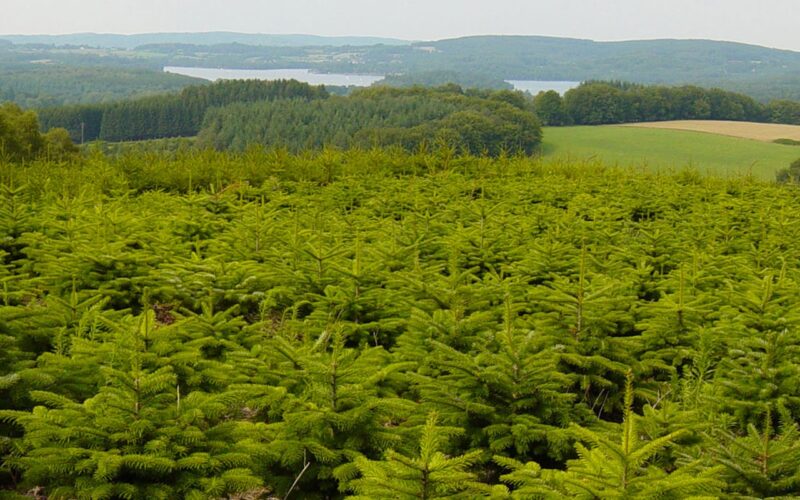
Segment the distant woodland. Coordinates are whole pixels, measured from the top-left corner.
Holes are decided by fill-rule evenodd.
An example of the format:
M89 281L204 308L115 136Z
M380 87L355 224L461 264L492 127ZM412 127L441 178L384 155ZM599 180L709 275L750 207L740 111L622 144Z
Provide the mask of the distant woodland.
M333 95L324 88L293 81L227 81L186 88L179 92L102 104L77 105L43 108L39 112L42 131L64 127L76 144L95 141L118 142L199 136L199 146L242 151L252 144L286 147L293 151L333 146L342 148L398 145L408 150L439 142L476 154L488 151L494 156L506 151L534 152L541 139L540 125L589 125L688 119L707 119L789 124L800 124L800 101L777 100L764 104L748 96L716 88L708 89L695 86L649 86L619 82L587 82L561 96L553 90L534 96L508 90L465 89L454 84L430 88L418 86L395 88L382 85L353 91L346 96Z
M198 135L208 108L238 102L250 102L283 99L307 99L326 98L328 94L323 87L314 87L295 81L264 82L251 80L223 82L209 85L188 87L179 93L155 96L106 104L69 106L43 109L40 113L42 128L62 127L69 130L73 140L87 142L97 140L114 142Z
M204 81L188 77L145 69L67 66L27 66L7 68L0 65L0 101L12 101L28 109L54 107L71 104L98 104L114 102L122 100L179 91L187 86L206 83Z
M239 104L213 110L207 115L204 128L199 137L200 143L220 149L243 150L254 143L269 147L285 147L294 152L331 146L343 148L399 146L407 150L415 150L428 145L443 144L467 153L497 156L504 152L529 154L535 151L542 139L540 123L522 94L509 91L463 92L459 86L446 86L433 89L418 87L408 89L376 88L357 91L349 96L310 101L286 100L253 104Z
M164 66L187 66L260 69L305 68L321 72L364 73L389 75L388 83L440 84L452 82L467 86L500 88L505 80L620 80L645 84L714 86L746 94L761 102L778 99L800 99L800 53L735 43L703 40L666 40L610 42L544 37L485 36L412 43L381 39L329 39L318 37L258 37L224 34L160 34L125 37L92 35L55 38L13 38L0 41L0 95L26 107L101 102L167 90L175 90L194 83L190 79L161 73Z
M551 91L541 93L534 99L536 111L546 125L588 125L677 120L724 120L792 124L800 124L800 102L787 100L775 100L763 104L748 96L716 88L707 89L695 86L670 87L666 86L648 86L618 82L589 82L568 91L562 98L557 92Z

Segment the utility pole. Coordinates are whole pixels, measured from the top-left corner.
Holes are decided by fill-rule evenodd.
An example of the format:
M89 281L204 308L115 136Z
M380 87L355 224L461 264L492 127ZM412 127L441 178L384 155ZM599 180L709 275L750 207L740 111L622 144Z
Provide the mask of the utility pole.
M85 122L82 121L81 124L81 145L85 144L84 143L84 136L85 126Z

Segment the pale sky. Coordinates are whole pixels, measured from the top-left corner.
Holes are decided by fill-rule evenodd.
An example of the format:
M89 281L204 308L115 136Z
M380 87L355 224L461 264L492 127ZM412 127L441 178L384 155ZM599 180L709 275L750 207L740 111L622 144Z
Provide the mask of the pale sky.
M800 0L437 0L0 0L0 34L58 34L82 32L128 33L212 31L233 31L276 34L361 35L427 40L482 34L548 35L607 40L666 38L701 38L736 41L800 51Z

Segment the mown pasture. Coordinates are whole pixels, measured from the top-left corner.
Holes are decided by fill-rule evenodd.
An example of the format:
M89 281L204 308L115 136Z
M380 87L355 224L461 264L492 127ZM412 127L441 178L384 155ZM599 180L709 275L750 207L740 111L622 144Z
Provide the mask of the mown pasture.
M626 167L636 167L648 170L671 171L689 167L704 173L727 176L749 174L761 179L772 180L779 169L784 168L800 156L800 151L797 147L702 132L623 126L579 126L575 127L549 127L545 129L542 152L545 157L580 160L595 159L608 163Z

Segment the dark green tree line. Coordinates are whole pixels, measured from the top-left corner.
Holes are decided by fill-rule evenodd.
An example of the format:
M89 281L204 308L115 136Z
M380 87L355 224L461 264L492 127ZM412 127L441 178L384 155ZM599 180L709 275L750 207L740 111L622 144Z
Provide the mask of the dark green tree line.
M588 125L677 120L723 120L791 124L800 124L800 102L780 100L763 104L745 95L716 88L704 88L696 86L650 86L620 82L590 81L566 92L563 98L555 92L540 93L534 100L535 109L546 125Z
M398 146L408 150L444 145L471 154L531 153L537 149L541 140L540 124L522 94L506 91L464 91L458 86L453 85L432 89L418 87L403 89L380 87L356 91L347 97L336 96L316 101L286 100L250 105L241 104L215 110L208 114L200 139L200 143L220 149L243 150L254 143L270 147L285 147L292 151L333 146L343 148L355 147Z
M113 142L163 138L195 136L198 132L208 109L238 102L247 102L282 99L315 99L327 97L327 92L321 87L314 87L295 81L282 81L266 82L255 80L224 81L208 85L187 87L177 94L169 94L116 102L108 104L82 105L48 108L39 111L43 128L60 127L67 129L74 141L90 141L99 140Z

